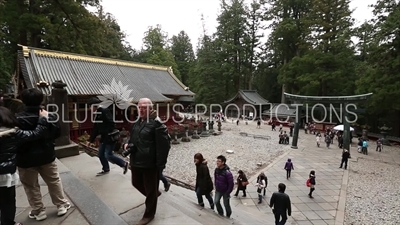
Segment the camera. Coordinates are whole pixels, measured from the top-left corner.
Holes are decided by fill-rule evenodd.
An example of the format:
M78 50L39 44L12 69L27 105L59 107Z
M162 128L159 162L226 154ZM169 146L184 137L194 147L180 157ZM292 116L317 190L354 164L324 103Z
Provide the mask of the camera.
M125 157L129 156L132 152L134 145L131 143L129 143L126 149L127 150L125 150L121 153L123 157Z

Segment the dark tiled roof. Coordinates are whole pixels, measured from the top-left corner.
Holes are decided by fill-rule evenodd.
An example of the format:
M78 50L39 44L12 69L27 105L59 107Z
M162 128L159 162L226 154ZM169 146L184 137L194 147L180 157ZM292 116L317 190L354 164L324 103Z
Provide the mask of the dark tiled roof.
M127 89L132 91L129 97L136 101L143 97L150 98L153 102L169 101L171 96L193 96L194 94L183 84L178 80L169 67L151 65L119 60L102 58L90 56L26 47L24 45L23 50L19 51L19 59L24 80L28 88L37 87L37 83L44 81L50 84L59 79L68 85L66 88L69 95L101 95L100 90L104 90L104 85L110 85L113 80L117 83L121 82L123 86L128 86ZM51 86L39 88L45 93L51 94Z
M232 98L224 102L225 103L230 103L235 101L239 96L243 98L247 103L255 105L266 104L270 103L269 102L269 101L260 96L255 90L239 90L239 92Z
M263 112L263 115L272 115L273 117L278 116L296 116L296 107L294 106L283 104L279 104L279 103L277 104L273 104L270 109Z

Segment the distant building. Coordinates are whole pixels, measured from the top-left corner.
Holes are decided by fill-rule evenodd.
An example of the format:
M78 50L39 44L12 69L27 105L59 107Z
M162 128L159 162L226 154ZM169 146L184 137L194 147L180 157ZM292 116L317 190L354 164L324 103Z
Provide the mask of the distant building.
M249 117L257 118L261 116L260 114L266 109L270 107L269 101L260 96L255 90L239 90L235 96L228 100L224 101L226 116L229 117L237 118L242 115Z

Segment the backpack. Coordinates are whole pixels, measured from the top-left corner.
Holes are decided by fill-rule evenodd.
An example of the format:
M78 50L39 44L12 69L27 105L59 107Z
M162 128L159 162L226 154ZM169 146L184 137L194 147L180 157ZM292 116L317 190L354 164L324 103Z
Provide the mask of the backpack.
M156 142L158 144L156 145L157 163L157 167L160 169L164 169L167 162L167 160L171 146L171 141L172 139L168 132L168 131L167 127L163 124L162 124L155 129Z
M307 178L306 185L308 187L312 186L311 185L311 178L309 178L308 180Z

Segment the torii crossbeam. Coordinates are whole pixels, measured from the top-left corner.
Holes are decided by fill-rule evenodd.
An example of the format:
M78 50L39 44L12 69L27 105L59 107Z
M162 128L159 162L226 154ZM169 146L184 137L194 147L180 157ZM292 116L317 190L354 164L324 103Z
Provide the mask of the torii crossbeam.
M352 103L364 101L368 100L372 95L374 93L369 93L360 95L344 96L309 96L289 94L284 92L285 98L299 102L330 103L341 103L346 107L347 104ZM342 118L344 118L343 123L344 127L343 140L343 147L349 150L350 144L350 126L348 122L347 115L347 111L343 109L342 114ZM294 129L294 133L292 143L292 148L297 149L298 136L300 127L300 123L299 118L301 118L301 114L302 108L300 105L296 113L296 121Z

